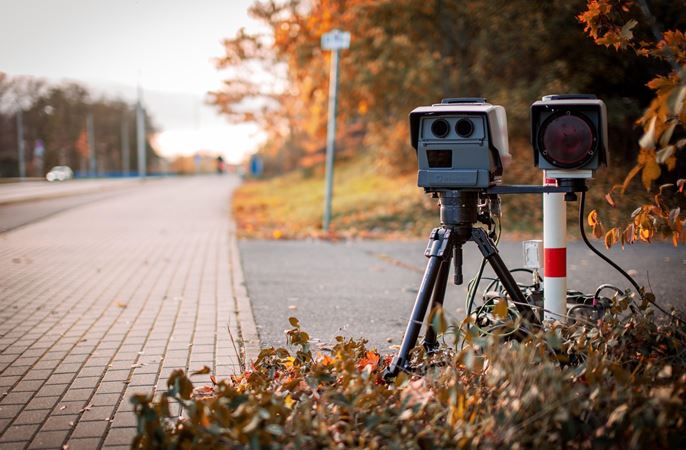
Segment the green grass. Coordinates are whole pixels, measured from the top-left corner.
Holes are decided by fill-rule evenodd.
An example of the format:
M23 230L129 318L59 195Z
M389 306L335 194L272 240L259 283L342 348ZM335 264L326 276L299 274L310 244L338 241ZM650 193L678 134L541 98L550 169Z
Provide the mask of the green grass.
M416 186L416 175L390 176L376 169L368 160L345 161L335 167L331 231L328 237L407 237L414 237L425 234L437 221L437 210L434 202ZM321 227L324 207L324 175L321 169L311 173L300 171L265 180L250 180L239 188L234 198L233 207L241 236L281 238L324 237Z
M388 169L379 169L371 158L358 158L337 163L335 170L331 230L327 235L321 231L324 205L324 167L308 171L302 170L263 180L248 180L238 190L234 199L233 208L241 237L287 239L313 237L324 238L343 238L358 237L403 239L425 238L430 230L438 224L438 209L435 201L416 186L416 173L397 175L390 174ZM627 222L632 210L649 198L638 184L633 185L625 199L615 196L619 207L611 208L603 198L611 185L621 180L626 170L621 168L601 169L589 186L586 215L593 209L597 209L606 226ZM540 238L542 227L542 200L540 195L502 195L503 234L511 238ZM506 172L504 182L511 184L540 184L542 176L522 149L525 145L519 145L514 151L515 161ZM567 206L568 236L572 239L578 237L578 202L569 202Z

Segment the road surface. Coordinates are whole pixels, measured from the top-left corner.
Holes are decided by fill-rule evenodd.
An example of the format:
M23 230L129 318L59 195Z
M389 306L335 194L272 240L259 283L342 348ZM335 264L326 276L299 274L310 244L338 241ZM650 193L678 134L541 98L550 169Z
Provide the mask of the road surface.
M283 346L285 342L283 331L289 327L287 317L297 316L306 329L314 338L331 343L336 335L369 339L370 345L384 351L400 342L410 314L426 262L424 255L426 241L400 242L363 241L342 243L310 241L240 241L240 249L250 297L263 346ZM626 270L631 271L640 285L650 285L662 306L674 305L686 311L686 247L675 248L670 244L656 243L651 245L641 244L626 247L623 252L619 246L604 252ZM630 288L629 283L613 269L595 255L580 240L568 244L568 288L592 294L600 284L611 283L623 288ZM463 318L466 287L449 284L444 309L454 320ZM510 269L521 266L521 242L500 242L500 254ZM481 256L473 242L464 246L464 278L468 281L477 271Z

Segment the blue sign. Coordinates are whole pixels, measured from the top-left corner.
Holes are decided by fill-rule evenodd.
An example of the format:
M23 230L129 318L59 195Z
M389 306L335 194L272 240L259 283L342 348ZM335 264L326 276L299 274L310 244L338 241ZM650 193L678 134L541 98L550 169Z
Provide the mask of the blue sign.
M262 175L263 171L263 161L261 156L255 154L251 156L250 160L249 169L250 175L254 177L258 177Z

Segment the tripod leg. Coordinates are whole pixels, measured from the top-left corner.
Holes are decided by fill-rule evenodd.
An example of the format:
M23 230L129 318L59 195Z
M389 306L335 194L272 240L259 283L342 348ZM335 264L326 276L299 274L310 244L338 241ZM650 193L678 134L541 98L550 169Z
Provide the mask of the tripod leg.
M443 304L449 276L450 266L450 256L441 262L433 292L433 295L431 303L431 311L438 306L442 306ZM435 352L439 346L437 339L437 332L431 323L429 323L427 329L423 345L427 353Z
M509 296L515 303L516 308L522 315L527 320L531 323L540 323L533 310L527 304L526 299L520 289L498 252L496 247L483 229L479 228L473 228L470 240L474 241L478 246L481 252L493 269L498 279L500 280Z
M409 353L416 343L425 316L441 265L445 264L444 260L447 249L451 251L450 229L439 228L432 231L426 254L429 258L427 265L403 339L399 352L384 373L384 378L389 379L396 376L400 370L408 368L409 364Z

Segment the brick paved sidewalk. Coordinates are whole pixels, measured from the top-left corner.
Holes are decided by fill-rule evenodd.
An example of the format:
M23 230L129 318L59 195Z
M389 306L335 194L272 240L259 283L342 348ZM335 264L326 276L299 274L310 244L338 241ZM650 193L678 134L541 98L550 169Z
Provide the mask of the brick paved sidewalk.
M238 357L230 340L227 323L234 337L248 340L244 350L251 359L258 349L257 336L243 282L229 211L229 197L238 180L228 177L165 180L140 187L126 194L65 212L0 237L0 448L58 448L67 443L69 449L128 447L135 432L135 419L128 398L134 393L149 393L164 388L169 373L176 368L197 369L207 364L220 379L237 370ZM199 384L209 383L208 375L192 377Z

